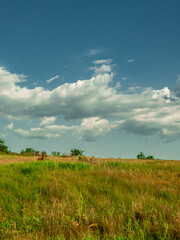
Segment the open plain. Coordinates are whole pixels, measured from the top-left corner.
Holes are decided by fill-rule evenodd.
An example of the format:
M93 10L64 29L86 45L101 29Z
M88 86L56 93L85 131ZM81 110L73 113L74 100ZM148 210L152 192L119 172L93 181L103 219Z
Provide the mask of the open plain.
M134 239L180 239L180 180L180 161L151 160L123 159L103 159L92 157L57 157L49 156L43 161L37 162L37 157L28 157L8 155L0 155L0 239L47 239L51 240L68 239L82 239L86 240L109 239L119 240Z

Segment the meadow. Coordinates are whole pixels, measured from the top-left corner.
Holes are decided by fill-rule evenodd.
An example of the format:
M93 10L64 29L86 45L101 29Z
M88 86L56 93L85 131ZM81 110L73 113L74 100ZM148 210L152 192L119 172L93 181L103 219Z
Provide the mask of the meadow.
M94 240L106 239L113 240L159 239L163 240L168 239L180 239L180 166L180 161L115 159L104 159L81 157L69 157L65 158L48 156L45 161L37 161L37 157L28 157L5 155L0 155L0 239L39 239L60 240L71 239Z

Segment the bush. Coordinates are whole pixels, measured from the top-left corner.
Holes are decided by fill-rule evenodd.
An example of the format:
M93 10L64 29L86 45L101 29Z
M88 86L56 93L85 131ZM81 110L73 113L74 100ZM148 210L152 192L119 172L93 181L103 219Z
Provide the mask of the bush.
M26 148L26 150L22 150L20 153L21 155L30 156L40 156L40 152L36 150L35 150L32 148Z
M154 159L154 156L150 155L146 157L145 156L143 152L139 152L141 153L137 155L137 159Z
M8 147L5 145L4 144L4 140L0 139L0 152L3 153L9 153Z
M52 155L55 156L60 156L60 152L52 151Z
M143 152L139 152L141 153L137 155L137 159L145 159L146 158Z
M146 157L146 159L153 159L154 161L154 156L150 156Z
M77 149L71 149L71 155L74 156L82 156L82 155L84 151Z

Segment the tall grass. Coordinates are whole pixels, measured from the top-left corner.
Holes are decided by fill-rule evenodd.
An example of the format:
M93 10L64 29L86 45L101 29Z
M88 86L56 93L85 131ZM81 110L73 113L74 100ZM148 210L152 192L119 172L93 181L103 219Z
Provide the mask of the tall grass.
M0 165L0 239L81 239L87 240L104 239L114 240L137 239L180 239L180 194L179 187L180 167L179 162L165 163L156 161L146 164L135 162L117 160L109 162L97 164L66 162L64 163L51 161L41 162L29 162L5 165Z

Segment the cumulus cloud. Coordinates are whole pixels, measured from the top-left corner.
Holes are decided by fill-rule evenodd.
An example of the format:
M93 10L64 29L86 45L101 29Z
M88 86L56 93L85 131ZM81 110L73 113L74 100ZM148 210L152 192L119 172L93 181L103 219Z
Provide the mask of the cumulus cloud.
M155 89L149 88L145 89L141 88L134 92L127 92L117 91L116 87L120 87L120 82L113 87L111 86L113 81L113 74L111 65L106 62L102 62L90 69L94 71L93 75L90 79L82 80L71 83L65 83L52 90L46 90L42 87L35 87L33 90L26 87L20 87L19 83L27 79L25 75L12 74L4 68L0 68L0 116L5 117L14 118L18 120L43 118L39 127L33 128L29 130L19 129L14 130L20 137L36 138L51 138L60 136L68 131L72 131L73 136L88 141L92 141L111 133L115 130L119 131L124 130L132 132L136 134L146 135L155 134L160 136L165 141L171 141L180 137L180 99L176 95L176 101L172 100L174 96L167 87L160 89ZM75 126L52 125L58 115L68 120L76 120L80 122Z
M137 92L137 91L142 89L142 87L138 86L131 86L133 87L129 87L128 90L130 92Z
M106 135L114 130L119 128L123 121L119 121L109 122L109 121L105 119L101 119L98 117L94 117L90 118L84 118L81 124L76 130L73 135L79 139L82 139L86 141L95 141L97 138L102 137Z
M57 117L44 117L40 124L40 126L44 126L49 125L55 122L56 118Z
M8 136L8 132L13 129L14 124L12 123L9 124L5 127L3 129L3 133L0 133L0 138L4 138L3 139L7 137Z
M15 128L15 133L16 133L20 136L26 138L56 138L61 136L67 132L68 131L72 131L74 137L80 139L82 139L86 141L94 141L99 138L102 137L115 130L120 129L123 122L123 120L110 122L110 121L106 119L102 119L98 117L89 117L91 118L87 118L83 119L80 125L71 126L59 125L53 125L43 126L35 128L31 128L30 130L16 129Z
M99 67L94 66L96 67L90 67L89 70L93 70L95 73L95 75L106 73L111 72L111 66L106 64L104 64Z
M49 83L55 80L56 79L57 79L61 76L57 75L45 81L48 83Z
M180 111L180 106L164 106L160 109L161 108L155 108L150 111L150 109L149 108L141 109L135 109L134 111L134 115L130 118L125 121L122 125L122 128L130 132L132 132L136 134L145 135L150 135L155 134L160 136L163 140L163 141L168 142L176 139L180 137L180 123L179 119Z
M21 137L26 138L38 138L42 139L49 138L56 138L61 136L68 131L73 129L76 127L72 126L68 127L69 126L59 125L61 126L55 125L49 125L51 126L47 126L35 128L31 128L30 130L16 129L15 128L15 133Z
M119 82L117 82L115 86L116 90L117 89L121 87L121 83Z
M13 123L11 123L7 125L4 129L6 131L14 129L13 128Z

